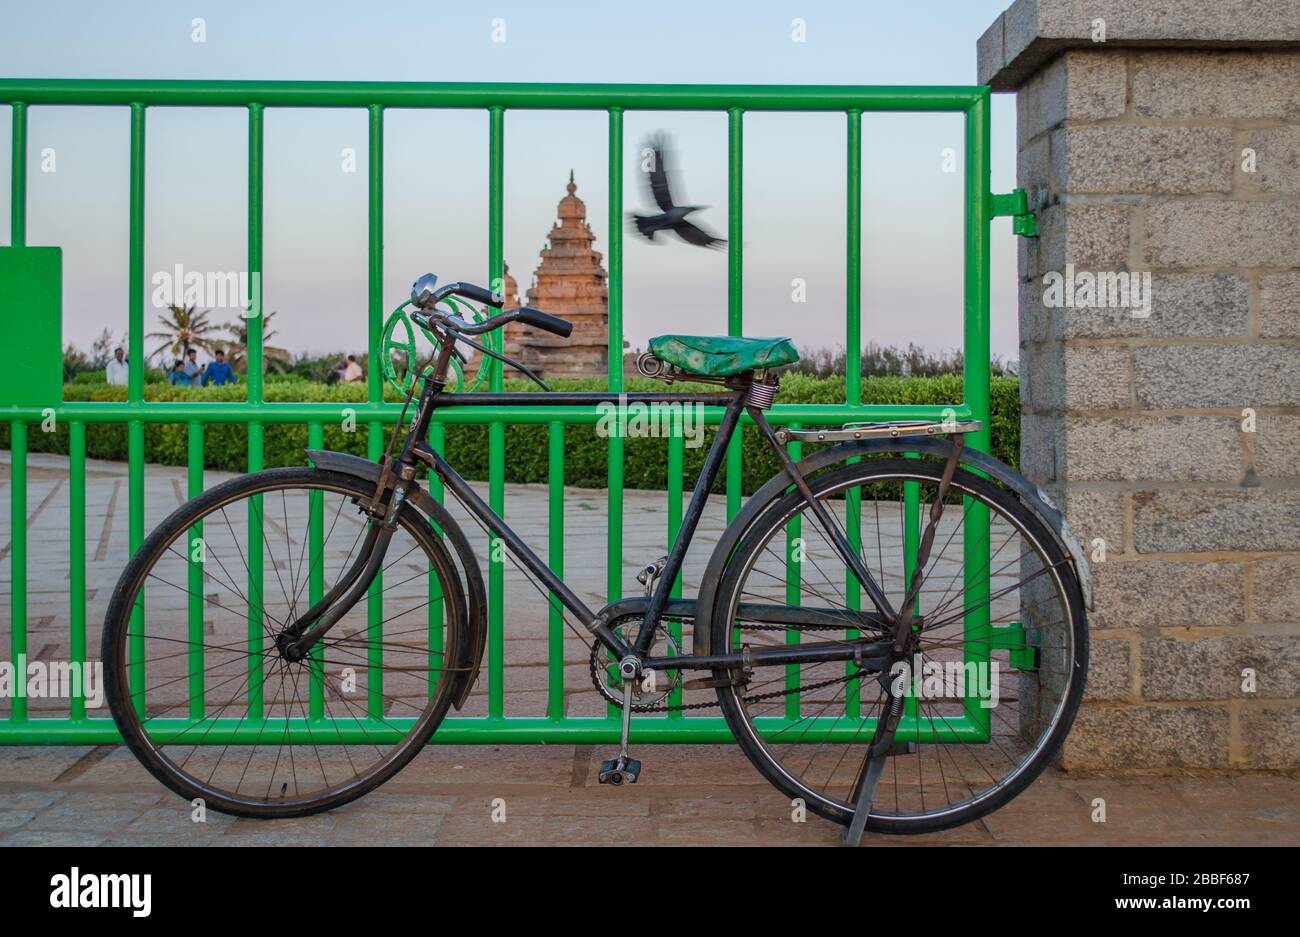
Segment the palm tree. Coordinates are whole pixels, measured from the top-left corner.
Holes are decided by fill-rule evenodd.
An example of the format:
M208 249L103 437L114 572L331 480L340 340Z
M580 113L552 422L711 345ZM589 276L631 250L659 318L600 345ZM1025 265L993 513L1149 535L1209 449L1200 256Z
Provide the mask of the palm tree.
M277 314L274 310L258 318L262 321L263 356L263 371L272 370L282 374L293 358L288 350L266 343L278 333L268 328L269 320ZM247 370L248 328L249 319L241 319L237 322L224 326L232 333L231 346L228 356L234 369L242 373Z
M168 305L166 313L158 315L163 330L148 334L145 339L164 339L163 343L148 355L150 359L168 351L173 358L182 357L187 349L194 347L210 353L222 326L209 320L210 310L199 312L195 306Z

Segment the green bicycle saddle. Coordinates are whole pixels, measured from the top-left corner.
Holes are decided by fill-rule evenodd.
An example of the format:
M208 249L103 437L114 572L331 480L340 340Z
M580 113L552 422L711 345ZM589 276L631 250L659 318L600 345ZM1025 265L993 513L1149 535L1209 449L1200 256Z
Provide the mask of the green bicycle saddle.
M771 368L799 361L798 351L788 337L749 338L745 337L712 336L663 335L649 339L649 349L655 357L686 372L703 376L726 377L752 369Z

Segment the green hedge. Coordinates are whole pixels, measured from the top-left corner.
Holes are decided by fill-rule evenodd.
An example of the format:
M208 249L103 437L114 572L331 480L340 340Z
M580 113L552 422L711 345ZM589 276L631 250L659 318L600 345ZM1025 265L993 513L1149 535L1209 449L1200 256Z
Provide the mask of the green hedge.
M961 401L961 377L955 374L932 377L865 377L862 382L863 401L875 404L947 404ZM607 478L607 440L596 434L594 425L570 425L565 438L565 484L581 487L603 488ZM513 425L507 431L506 481L514 483L545 483L548 473L546 425ZM1016 467L1019 453L1019 393L1016 378L994 377L991 384L992 444L994 456ZM630 488L663 489L666 481L667 443L661 438L626 438L625 485ZM447 426L445 454L466 479L486 481L488 472L487 426ZM212 423L205 426L205 463L208 468L239 472L246 468L247 434L244 425ZM323 385L292 379L266 383L265 399L272 402L325 401L343 404L365 402L364 385ZM845 399L844 377L819 378L802 374L785 374L777 403L839 403ZM267 424L265 430L265 467L302 464L308 435L306 425ZM185 424L147 424L145 430L145 461L184 466L188 455ZM778 471L777 461L751 426L743 431L744 465L743 489L747 494ZM245 398L243 385L190 389L150 383L145 389L146 401L238 401ZM120 424L90 424L87 428L87 452L91 458L123 461L127 452L127 427ZM350 434L337 423L325 425L325 448L367 455L367 432L362 423ZM78 381L64 386L64 401L124 401L126 388ZM30 451L68 453L67 428L61 424L55 433L44 433L33 425L28 435ZM683 450L687 490L700 469L715 428L707 428L704 446ZM600 390L605 385L594 380L553 380L556 390ZM638 377L628 380L628 391L663 391L663 384ZM525 390L534 386L525 381L507 380L506 390ZM9 425L0 423L0 449L9 447ZM706 386L677 384L673 391L717 390Z

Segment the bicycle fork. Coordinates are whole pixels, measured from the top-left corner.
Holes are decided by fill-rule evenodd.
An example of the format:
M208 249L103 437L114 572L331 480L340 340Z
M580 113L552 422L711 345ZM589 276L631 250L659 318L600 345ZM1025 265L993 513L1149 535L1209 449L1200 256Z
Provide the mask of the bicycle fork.
M356 605L366 593L379 571L397 527L397 518L406 498L406 487L414 475L414 466L403 466L399 473L400 479L380 521L371 524L357 558L334 586L315 604L283 629L276 638L277 647L286 659L294 662L303 660L314 646L321 641L334 625ZM372 499L367 514L379 507L383 481Z

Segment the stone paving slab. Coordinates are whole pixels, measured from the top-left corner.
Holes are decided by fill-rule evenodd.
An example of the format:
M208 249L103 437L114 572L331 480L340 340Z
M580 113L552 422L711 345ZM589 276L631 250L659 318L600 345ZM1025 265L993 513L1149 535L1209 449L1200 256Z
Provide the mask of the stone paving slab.
M597 785L596 766L609 753L596 746L434 746L389 784L353 803L326 814L294 820L254 821L207 812L206 823L193 822L191 806L160 786L121 747L0 749L0 846L48 845L223 846L306 845L769 845L838 846L840 829L811 815L804 823L792 822L790 804L763 780L733 746L642 746L637 753L645 764L641 784L616 788ZM866 836L871 846L952 845L1300 845L1300 779L1266 775L1183 777L1077 777L1052 769L1012 803L979 822L945 832L912 837ZM1098 798L1105 800L1106 822L1095 822Z

